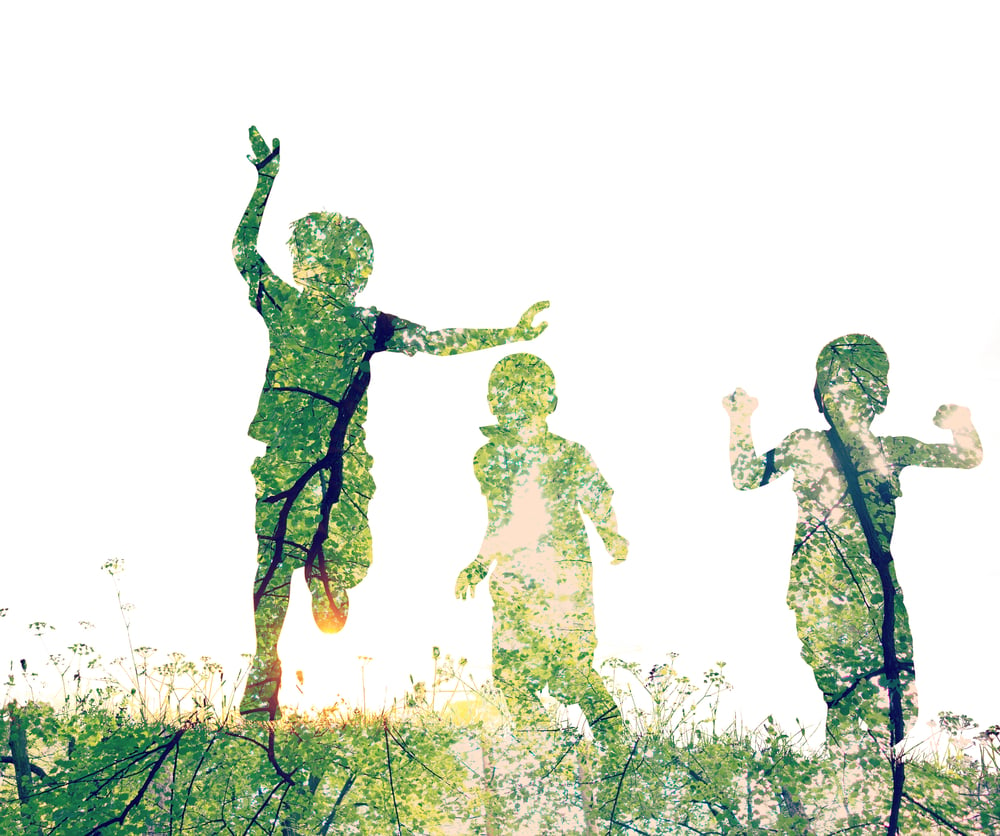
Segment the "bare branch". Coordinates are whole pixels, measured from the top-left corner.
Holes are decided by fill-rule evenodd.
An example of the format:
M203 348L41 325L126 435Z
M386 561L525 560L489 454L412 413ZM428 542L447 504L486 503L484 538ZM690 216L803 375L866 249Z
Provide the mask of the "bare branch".
M107 820L89 831L85 836L100 836L101 830L113 824L124 824L127 815L138 805L157 773L169 754L178 744L186 729L182 728L176 732L170 740L163 746L160 754L139 790L119 815Z

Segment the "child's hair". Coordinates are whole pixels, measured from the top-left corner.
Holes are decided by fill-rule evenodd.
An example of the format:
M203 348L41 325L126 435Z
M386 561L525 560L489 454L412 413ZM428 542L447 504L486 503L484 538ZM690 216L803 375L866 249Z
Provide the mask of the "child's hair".
M817 374L814 393L820 412L824 411L822 396L830 392L834 387L846 385L851 387L867 400L875 414L880 414L885 409L889 391L887 380L889 362L885 350L875 339L863 334L849 334L829 342L820 352L816 365Z
M337 272L353 272L356 265L371 267L373 259L373 245L368 233L359 221L337 213L315 212L298 219L290 225L292 236L288 242L298 259L310 258Z
M502 358L495 366L490 375L488 395L491 411L502 423L520 423L535 417L545 417L553 412L557 403L555 392L555 376L548 364L536 356L528 353L517 353Z

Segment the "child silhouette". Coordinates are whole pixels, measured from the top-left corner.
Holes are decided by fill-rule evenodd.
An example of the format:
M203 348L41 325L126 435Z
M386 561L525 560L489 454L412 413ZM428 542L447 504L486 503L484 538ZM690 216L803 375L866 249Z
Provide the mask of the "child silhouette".
M907 466L972 468L981 462L982 448L966 407L940 406L933 423L953 431L953 444L926 444L910 437L875 436L869 426L886 407L888 359L880 344L864 334L850 334L828 343L819 355L814 396L830 427L825 431L798 429L762 457L756 455L750 431L750 417L758 402L740 388L722 400L731 420L731 469L734 486L743 491L760 487L793 469L798 515L787 604L795 612L803 659L810 665L827 706L826 730L828 743L848 746L858 741L862 730L891 747L900 742L917 717L911 632L890 549L897 497L901 496L899 473Z
M535 728L546 721L537 694L547 684L551 694L565 704L579 704L597 740L610 748L625 730L621 713L593 665L596 640L591 560L581 510L593 521L615 564L625 561L629 543L618 534L611 490L584 447L548 432L545 419L556 407L555 377L547 364L531 354L516 354L503 358L494 368L489 381L489 403L499 425L481 428L489 440L475 455L474 468L488 506L488 529L478 557L458 575L456 597L465 598L497 563L489 585L493 603L493 676L505 696L516 725Z
M293 569L304 567L316 623L324 632L335 633L343 627L348 613L348 590L362 581L370 565L372 547L366 511L375 487L370 472L372 461L363 444L371 357L380 351L449 355L493 347L538 336L547 325L533 326L533 319L548 303L534 304L513 328L494 330L451 329L431 332L423 327L375 309L354 306L355 296L364 288L372 269L373 251L370 237L358 221L331 213L313 213L293 223L290 242L296 288L278 279L255 249L263 212L279 166L279 140L270 148L253 126L249 134L259 181L235 235L233 249L236 264L248 284L250 301L269 327L270 355L264 386L249 435L267 444L267 452L252 465L257 488L256 525L259 547L253 597L257 647L240 710L244 715L277 717L281 669L276 649L289 602L289 586Z

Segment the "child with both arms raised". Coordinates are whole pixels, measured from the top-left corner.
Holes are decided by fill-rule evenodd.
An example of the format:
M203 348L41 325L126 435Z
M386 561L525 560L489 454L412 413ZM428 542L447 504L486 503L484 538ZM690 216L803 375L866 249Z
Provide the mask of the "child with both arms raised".
M982 462L982 447L967 408L943 404L934 416L935 425L952 431L953 443L928 444L911 437L877 436L871 430L872 421L885 410L888 397L888 357L879 342L864 334L848 334L825 345L816 363L815 399L829 426L826 431L803 429L792 432L776 448L759 457L750 432L750 419L758 401L739 388L722 400L731 420L731 471L734 485L741 490L758 489L792 470L799 511L787 599L788 606L795 612L803 659L810 665L827 707L826 730L828 744L848 748L873 737L893 752L915 721L917 714L912 635L890 548L895 519L895 500L901 496L900 473L907 466L971 468Z

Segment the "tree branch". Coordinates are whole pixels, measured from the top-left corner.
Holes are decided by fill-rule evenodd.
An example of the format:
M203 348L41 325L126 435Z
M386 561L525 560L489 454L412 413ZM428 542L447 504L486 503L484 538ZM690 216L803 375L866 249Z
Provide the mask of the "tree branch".
M89 831L85 836L100 836L101 830L113 824L119 824L123 825L127 816L139 803L159 770L169 754L178 744L186 729L179 729L162 749L160 754L139 790L121 813L117 816L107 820Z
M347 778L329 814L322 824L319 832L321 836L327 836L328 832L334 821L338 809L343 800L352 787L355 780L355 775L349 773Z
M396 822L397 836L402 836L398 809L393 780L391 758L389 747L388 725L388 721L384 719L383 724L385 746L387 761L390 787Z
M329 397L314 391L299 387L272 386L267 388L267 391L282 392L294 392L308 395L311 397L325 402L336 408L340 407L341 403Z
M620 795L627 772L636 752L640 738L636 737L628 757L620 775L613 802L611 812L609 816L609 825L608 834L610 836L615 820Z
M284 783L291 785L294 783L291 776L297 769L290 774L285 772L279 764L276 757L274 748L275 738L275 732L272 726L268 728L268 735L267 756L269 761L276 773Z
M944 827L961 836L968 836L967 832L962 830L929 808L918 802L904 790L901 795L904 798L939 824Z
M44 780L50 780L46 771L42 768L34 764L29 762L28 766L30 771ZM5 756L0 756L0 763L15 765L16 767L17 763L13 757L4 755Z

